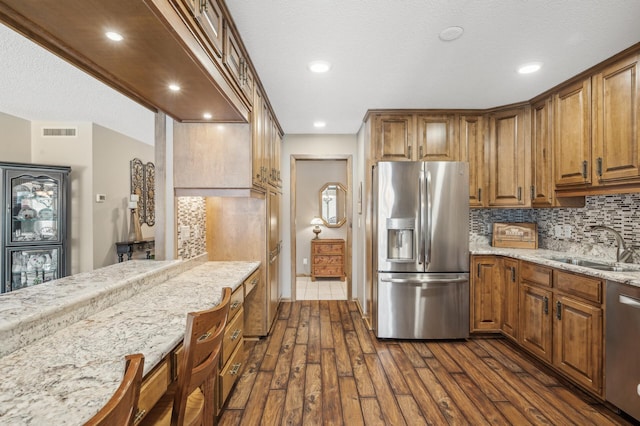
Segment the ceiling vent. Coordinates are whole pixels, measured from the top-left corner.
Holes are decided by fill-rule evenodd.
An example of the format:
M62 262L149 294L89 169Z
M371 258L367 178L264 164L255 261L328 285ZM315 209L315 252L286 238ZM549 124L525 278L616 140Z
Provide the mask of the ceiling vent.
M42 127L42 137L77 137L77 127Z

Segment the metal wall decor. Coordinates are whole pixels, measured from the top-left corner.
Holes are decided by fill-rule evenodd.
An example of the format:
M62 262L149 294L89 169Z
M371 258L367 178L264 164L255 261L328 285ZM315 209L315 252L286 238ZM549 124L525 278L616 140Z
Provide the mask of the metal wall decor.
M139 196L138 201L138 207L139 221L141 224L145 223L149 226L155 225L155 165L151 162L144 164L139 158L134 158L130 163L131 189L131 194L136 194Z

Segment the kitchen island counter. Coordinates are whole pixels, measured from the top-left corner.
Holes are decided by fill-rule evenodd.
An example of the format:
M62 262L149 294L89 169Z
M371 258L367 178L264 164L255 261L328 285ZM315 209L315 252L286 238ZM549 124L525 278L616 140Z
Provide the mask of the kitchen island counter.
M151 285L141 287L139 291L127 298L21 347L0 358L0 424L82 424L97 412L108 400L120 384L124 370L124 356L131 353L143 353L145 357L144 371L145 375L183 340L187 312L211 308L220 302L223 287L238 288L259 266L259 262L214 262L192 263L190 269L181 269L186 262L171 262L159 266L157 261L140 261L151 263L156 262L155 267L168 268L164 273L150 281ZM170 272L178 267L178 275Z

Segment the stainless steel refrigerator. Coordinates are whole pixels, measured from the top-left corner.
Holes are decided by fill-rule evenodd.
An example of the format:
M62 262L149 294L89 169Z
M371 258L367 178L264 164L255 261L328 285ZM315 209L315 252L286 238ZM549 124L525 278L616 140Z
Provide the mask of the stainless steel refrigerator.
M469 185L468 162L379 162L373 168L373 190L374 198L373 239L374 259L373 326L377 337L407 339L455 339L469 337Z

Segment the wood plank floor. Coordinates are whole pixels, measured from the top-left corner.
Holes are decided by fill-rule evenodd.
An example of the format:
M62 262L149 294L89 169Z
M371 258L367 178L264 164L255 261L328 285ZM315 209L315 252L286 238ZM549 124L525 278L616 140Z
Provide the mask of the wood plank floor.
M246 343L247 363L219 419L221 425L412 425L432 424L437 425L610 425L631 424L582 392L566 385L555 375L502 339L473 338L467 341L411 341L377 340L364 324L354 302L340 301L300 301L291 303L282 303L272 333L267 339Z

